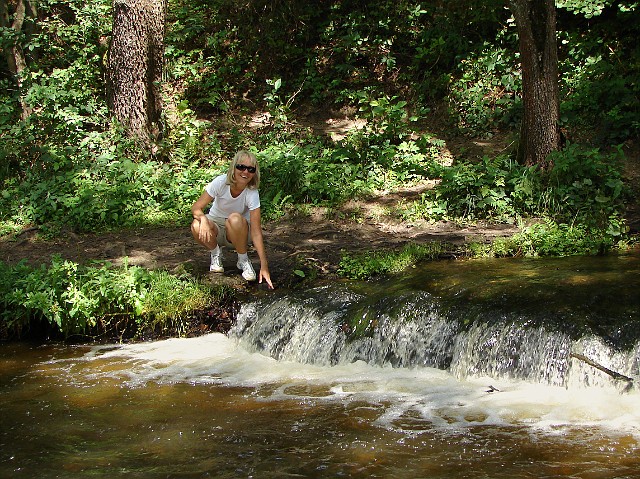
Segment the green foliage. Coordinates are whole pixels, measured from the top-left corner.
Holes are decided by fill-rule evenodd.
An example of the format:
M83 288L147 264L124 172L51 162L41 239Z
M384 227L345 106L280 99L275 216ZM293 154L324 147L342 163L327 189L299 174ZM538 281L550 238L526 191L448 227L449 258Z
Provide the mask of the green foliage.
M442 168L441 181L437 187L423 194L421 201L415 203L406 215L434 219L467 220L487 219L513 223L524 217L537 216L550 218L559 223L582 224L589 228L600 229L614 237L623 234L626 230L620 216L626 191L622 177L620 161L623 155L619 148L608 154L603 154L597 149L587 150L570 144L565 150L553 154L554 168L547 172L517 164L506 155L490 159L486 157L479 163L459 163L449 168Z
M38 268L29 267L24 261L12 267L0 261L0 295L1 301L0 320L1 328L5 335L19 337L37 322L46 322L53 331L67 338L74 335L93 336L104 334L122 334L128 327L133 337L145 331L184 333L189 318L196 312L228 298L231 294L230 289L222 287L215 289L188 277L177 277L162 271L149 271L139 267L125 265L117 268L107 264L82 266L53 256L50 266L42 265Z
M624 141L629 138L637 137L640 131L640 119L638 115L640 91L634 76L638 71L640 65L629 64L626 72L618 66L619 58L605 58L598 54L597 56L589 56L576 62L575 55L570 62L565 62L562 68L567 70L563 83L566 99L561 105L561 111L565 124L573 125L577 130L584 129L590 137L591 141L595 140L605 144L610 144Z
M367 252L355 255L347 253L343 253L338 269L338 273L342 276L352 279L365 279L377 275L381 275L398 273L416 264L421 261L437 258L445 249L445 245L438 243L429 243L424 245L410 244L405 246L399 251L385 251Z
M366 92L359 92L361 117L366 121L365 127L351 132L345 137L333 143L311 136L300 138L284 132L285 128L278 128L278 141L274 141L259 152L262 170L264 174L261 184L261 197L265 199L263 211L267 218L273 218L283 213L288 205L310 204L315 205L337 205L346 200L374 190L403 185L422 179L437 170L437 160L440 155L443 142L427 134L417 134L412 128L406 110L406 102L387 97L371 98Z
M527 257L552 256L590 255L603 254L611 250L616 243L615 235L608 234L605 230L590 228L584 225L576 225L560 224L551 221L534 225L509 238L497 238L488 250L487 255L500 257L507 256L523 256Z
M390 98L386 96L376 97L367 92L357 92L360 118L366 121L364 128L352 130L342 141L338 142L338 149L343 151L371 173L375 173L379 179L384 178L384 183L380 182L377 187L386 187L420 179L433 173L437 168L437 164L444 142L434 138L429 134L416 132L412 124L418 121L418 116L409 117L406 108L408 103L395 97Z
M172 123L167 136L161 144L161 150L157 156L158 161L168 162L169 166L175 165L179 169L186 165L201 161L210 163L220 157L223 153L223 149L217 138L207 136L207 131L211 126L210 122L200 119L189 106L188 102L183 100L177 103L174 113L175 118Z
M280 76L286 81L292 80L304 62L306 47L310 45L316 32L311 30L318 25L326 7L299 1L289 2L285 4L272 3L266 4L253 1L242 3L226 1L210 2L202 0L186 2L175 0L168 10L171 25L167 37L167 44L171 53L172 75L186 86L186 95L193 106L201 110L223 111L237 106L244 93L260 99L269 89L264 80Z
M0 201L2 214L1 218L7 229L9 224L30 224L45 225L54 229L64 225L78 231L95 231L109 228L184 222L190 211L190 207L212 176L212 170L207 170L194 163L182 165L161 163L156 161L136 162L118 156L115 150L111 148L98 155L93 162L78 163L58 171L55 175L45 176L33 171L26 171L20 182L14 180L5 182L4 193Z
M363 179L364 173L359 166L351 162L348 156L339 154L337 150L326 148L319 142L301 145L292 144L274 145L261 152L261 163L264 174L260 195L265 198L265 216L270 217L274 216L275 211L282 211L284 202L296 204L302 203L321 204L326 202L337 203L367 186Z
M552 154L554 166L546 178L546 187L541 196L542 202L541 207L543 212L561 222L580 222L589 227L597 227L607 229L611 219L621 212L625 195L625 188L622 176L622 165L621 161L624 155L620 147L609 154L603 154L597 149L585 149L575 145L569 145L566 149Z
M488 44L477 54L472 52L470 57L461 61L459 67L461 74L451 85L449 97L454 116L457 120L457 125L461 130L474 136L486 136L499 129L506 127L512 128L517 127L521 114L521 101L522 89L521 78L515 58L517 50L512 43L508 48Z
M637 138L640 130L640 97L637 79L640 73L637 42L627 41L640 35L640 24L637 19L638 5L636 1L621 1L603 0L599 1L565 0L559 5L575 15L575 21L567 21L570 16L562 14L558 35L560 50L560 71L562 99L561 108L564 124L582 137L587 142L607 145L620 143L630 138ZM587 23L580 20L581 15L590 19L588 32L582 27Z
M19 84L12 80L0 94L0 102L3 106L0 115L0 163L8 165L9 169L0 179L26 168L34 168L49 171L59 168L60 158L74 155L77 145L90 132L103 129L107 118L107 110L103 92L102 60L107 48L100 38L108 30L110 2L64 2L55 0L38 4L39 15L37 33L23 38L22 49L30 60ZM19 97L35 112L24 122L19 121ZM6 35L11 34L11 28L0 31L0 41L7 43Z
M186 96L197 108L223 110L237 104L242 94L260 99L270 88L265 86L265 79L281 78L288 91L283 93L288 96L299 90L316 104L345 103L352 97L352 92L374 85L398 92L410 84L419 97L434 99L445 91L448 75L462 55L487 38L493 38L507 12L498 0L452 1L447 4L419 5L412 2L306 2L301 0L266 4L252 0L243 3L225 1L211 2L200 0L186 2L177 0L172 2L168 11L171 18L167 44L171 53L172 74L187 84ZM393 85L391 78L397 79L398 86Z
M37 269L31 269L23 263L14 268L0 262L3 280L0 294L4 299L2 319L8 331L20 331L27 328L30 322L34 319L47 321L56 330L66 337L76 334L82 334L99 326L104 329L108 323L129 316L141 315L144 296L150 281L150 275L140 268L126 266L119 269L112 269L105 266L84 268L75 263L54 256L50 267L42 266Z
M434 219L447 219L464 220L489 219L513 223L518 217L535 212L536 195L539 191L541 178L536 168L518 165L507 155L501 155L493 159L485 157L478 163L461 162L450 167L442 167L440 176L442 180L437 187L424 193L420 202L414 205L413 214Z
M578 13L583 15L588 19L601 14L604 8L609 4L611 4L611 0L557 0L555 5L559 8L564 8L569 11Z
M151 330L162 333L170 332L174 334L182 335L186 333L189 318L193 316L194 312L203 310L215 303L221 303L227 300L233 294L230 287L222 286L215 289L198 281L191 276L177 277L165 271L151 271L150 275L151 279L148 290L144 297L140 315L137 319L139 330Z

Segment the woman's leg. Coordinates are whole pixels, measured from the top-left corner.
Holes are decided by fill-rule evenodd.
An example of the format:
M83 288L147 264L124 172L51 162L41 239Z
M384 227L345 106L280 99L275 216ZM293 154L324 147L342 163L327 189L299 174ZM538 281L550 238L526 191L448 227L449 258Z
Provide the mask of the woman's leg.
M207 248L210 253L210 263L209 272L220 273L224 272L221 249L218 244L218 236L220 229L215 222L206 217L200 221L194 219L191 226L192 235L197 242ZM202 225L201 221L203 222L207 221L210 233L207 239L201 238L201 231Z
M232 243L238 254L246 254L248 249L248 238L249 226L247 220L241 215L237 213L232 213L227 219L225 224L228 241Z
M200 220L194 219L191 225L191 231L195 241L205 247L209 250L214 250L218 245L217 241L218 229L217 225L212 221L205 217L202 221L207 221L211 230L211 233L208 241L200 239L200 231L201 225Z
M254 281L256 278L256 273L247 255L248 245L249 222L241 215L236 213L229 216L225 223L227 238L234 246L238 255L237 267L242 271L243 278L248 281Z

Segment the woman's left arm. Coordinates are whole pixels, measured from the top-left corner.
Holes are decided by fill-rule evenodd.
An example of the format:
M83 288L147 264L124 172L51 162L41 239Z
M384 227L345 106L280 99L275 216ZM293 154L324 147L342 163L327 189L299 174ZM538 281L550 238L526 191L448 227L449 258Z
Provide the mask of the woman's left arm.
M260 284L264 278L270 289L273 289L273 285L270 276L267 257L264 245L261 224L261 213L259 207L250 211L250 217L251 229L250 227L252 241L260 260L260 270L258 278Z

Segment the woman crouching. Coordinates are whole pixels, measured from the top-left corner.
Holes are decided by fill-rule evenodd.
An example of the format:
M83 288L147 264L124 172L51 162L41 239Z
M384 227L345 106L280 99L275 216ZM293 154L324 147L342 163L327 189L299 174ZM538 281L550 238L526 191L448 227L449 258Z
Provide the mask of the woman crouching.
M254 281L257 277L247 252L252 243L260 259L258 282L266 281L269 288L273 289L263 238L261 224L260 199L258 190L260 179L260 171L256 156L252 153L242 150L237 153L231 162L227 173L218 176L206 186L205 190L192 207L193 220L191 228L194 239L210 251L210 272L224 273L221 247L228 246L234 248L238 256L236 265L245 280ZM203 211L211 203L208 213Z

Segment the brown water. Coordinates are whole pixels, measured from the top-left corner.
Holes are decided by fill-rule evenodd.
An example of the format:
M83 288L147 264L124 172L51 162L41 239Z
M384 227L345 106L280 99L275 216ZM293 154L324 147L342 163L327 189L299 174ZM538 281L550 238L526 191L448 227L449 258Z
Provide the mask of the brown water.
M274 359L247 349L240 340L214 334L200 338L178 339L133 345L87 346L0 344L0 478L100 478L124 476L134 478L266 478L299 477L496 479L547 478L613 479L640 478L640 394L637 388L623 395L614 387L559 387L493 377L461 377L430 367L395 368L358 362L329 366ZM589 282L602 273L611 282L611 269L576 273L572 262L574 281ZM466 265L478 285L501 284L505 279L480 280L475 265ZM627 285L634 268L617 277ZM459 275L450 275L450 284L465 283ZM515 277L522 279L525 270L511 269ZM428 276L442 284L438 270ZM493 278L508 273L491 268Z
M519 383L503 384L500 392L487 393L484 381L462 383L437 370L399 371L359 364L330 368L275 363L267 358L236 350L237 345L219 334L209 338L163 342L112 352L73 347L5 345L0 348L1 396L0 477L231 477L540 478L555 477L598 478L640 478L640 403L638 395L578 392Z

